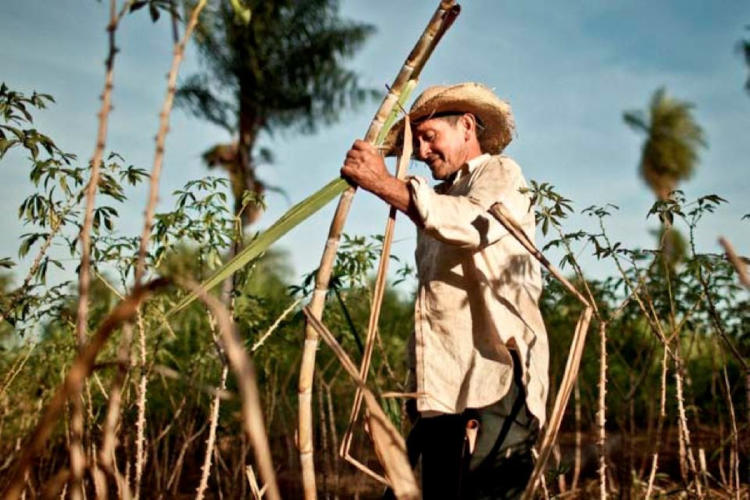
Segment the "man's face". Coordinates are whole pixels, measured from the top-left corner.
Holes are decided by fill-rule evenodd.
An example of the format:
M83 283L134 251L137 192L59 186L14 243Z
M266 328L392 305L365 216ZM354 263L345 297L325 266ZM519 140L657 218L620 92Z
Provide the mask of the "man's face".
M467 126L461 117L454 125L444 118L432 118L416 124L413 129L414 152L417 159L427 164L431 171L434 179L439 180L444 180L459 169L468 160L467 141Z

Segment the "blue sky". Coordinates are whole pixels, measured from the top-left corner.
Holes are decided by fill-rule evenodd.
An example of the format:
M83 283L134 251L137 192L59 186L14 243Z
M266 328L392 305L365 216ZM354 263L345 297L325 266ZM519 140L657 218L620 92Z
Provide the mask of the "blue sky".
M564 2L477 0L465 2L461 15L439 46L422 74L421 85L482 81L513 105L518 134L506 151L520 163L527 178L551 183L580 209L593 204L615 203L621 209L610 222L611 236L627 245L650 246L653 241L645 215L654 198L636 174L642 138L623 125L622 111L645 107L654 90L665 85L670 95L695 103L695 116L705 130L710 145L694 178L682 186L689 198L717 192L731 202L704 222L696 238L701 251L720 251L716 239L727 235L742 254L750 253L750 222L739 219L750 210L750 96L742 89L748 71L734 47L750 22L750 3L737 1L590 1ZM91 0L3 0L0 10L0 78L12 88L28 92L34 89L54 95L58 103L36 115L36 126L85 162L93 153L99 96L103 82L108 4ZM114 103L107 149L121 153L129 163L151 170L158 112L164 95L171 54L171 32L167 22L151 24L145 11L126 17L118 34ZM373 102L343 114L339 123L310 136L280 133L261 141L275 152L276 164L259 168L262 180L284 189L292 202L300 201L336 175L349 144L365 131L378 103ZM378 30L350 65L360 72L363 84L380 89L390 83L436 5L437 1L343 0L342 16L374 24ZM230 140L225 132L175 110L172 116L161 186L161 210L172 207L171 191L206 173L199 154L213 144ZM26 231L15 215L21 200L31 192L26 159L11 153L0 165L0 203L6 216L0 218L0 257L16 255L18 236ZM316 268L333 210L332 204L277 243L289 251L297 274ZM381 233L388 209L369 193L357 195L346 229L349 234ZM118 229L128 234L139 234L146 192L132 192ZM395 252L410 260L415 240L413 229L404 217L397 226ZM267 227L290 206L280 194L268 194L269 209L256 228ZM587 271L598 277L613 271L589 256L590 248L580 252ZM199 67L195 52L189 49L181 74L184 78ZM565 229L593 228L590 218L575 215ZM414 162L411 172L425 176L428 169Z

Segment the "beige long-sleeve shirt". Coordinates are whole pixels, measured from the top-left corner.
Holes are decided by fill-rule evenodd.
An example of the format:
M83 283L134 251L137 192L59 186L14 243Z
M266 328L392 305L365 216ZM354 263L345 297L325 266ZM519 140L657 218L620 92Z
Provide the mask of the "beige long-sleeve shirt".
M484 154L470 161L467 168L450 183L440 184L433 190L423 178L411 177L408 184L423 225L418 231L416 258L418 277L418 288L415 306L415 332L412 340L411 361L418 394L417 409L424 414L459 413L468 408L480 408L494 403L507 393L513 378L512 359L508 348L516 349L521 360L528 407L543 425L545 418L545 405L548 389L548 340L538 305L541 286L540 264L486 211L496 202L503 203L533 242L535 229L534 214L527 195L518 191L526 185L519 166L509 157Z

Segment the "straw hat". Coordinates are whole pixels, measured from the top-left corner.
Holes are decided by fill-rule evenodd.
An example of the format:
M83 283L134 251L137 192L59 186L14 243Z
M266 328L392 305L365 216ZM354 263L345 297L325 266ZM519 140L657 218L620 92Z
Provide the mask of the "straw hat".
M449 86L438 85L427 88L415 101L410 109L409 116L412 123L426 120L433 116L450 112L474 114L481 122L484 130L478 132L478 139L483 152L494 154L501 152L510 142L515 127L510 105L496 96L491 89L479 83L467 82ZM398 155L402 148L404 120L402 119L391 128L384 141L384 148L386 156Z

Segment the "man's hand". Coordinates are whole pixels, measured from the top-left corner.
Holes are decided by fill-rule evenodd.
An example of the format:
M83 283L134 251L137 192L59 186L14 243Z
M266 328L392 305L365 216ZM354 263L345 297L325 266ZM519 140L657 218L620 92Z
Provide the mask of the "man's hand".
M356 140L347 154L340 174L349 181L366 190L372 192L376 192L391 176L386 167L383 157L373 145L367 142L360 140Z
M383 158L377 149L369 143L361 140L356 140L348 152L343 166L341 170L341 175L350 182L374 194L392 206L408 215L417 225L422 226L417 210L412 201L410 192L405 181L400 180L388 172Z

